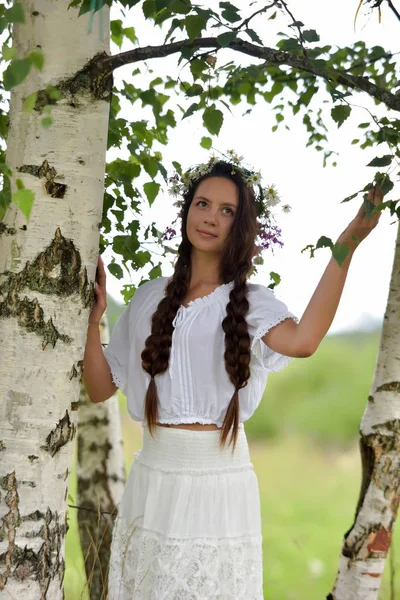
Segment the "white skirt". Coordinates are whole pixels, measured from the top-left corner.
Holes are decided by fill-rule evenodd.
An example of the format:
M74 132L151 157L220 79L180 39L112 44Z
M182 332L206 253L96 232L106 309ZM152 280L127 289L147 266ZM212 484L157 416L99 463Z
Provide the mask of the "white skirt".
M109 571L109 600L263 600L262 577L262 542L260 501L258 481L250 459L248 443L244 428L240 428L234 455L231 446L219 447L220 430L190 430L156 427L154 440L144 426L142 447L135 455L114 526Z

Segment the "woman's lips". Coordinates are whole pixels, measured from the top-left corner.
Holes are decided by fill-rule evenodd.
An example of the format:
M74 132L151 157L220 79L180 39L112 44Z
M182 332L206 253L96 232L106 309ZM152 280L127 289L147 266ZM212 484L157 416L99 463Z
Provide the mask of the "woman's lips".
M216 235L206 233L200 230L198 230L198 232L202 237L209 238L213 238L218 236L214 236Z

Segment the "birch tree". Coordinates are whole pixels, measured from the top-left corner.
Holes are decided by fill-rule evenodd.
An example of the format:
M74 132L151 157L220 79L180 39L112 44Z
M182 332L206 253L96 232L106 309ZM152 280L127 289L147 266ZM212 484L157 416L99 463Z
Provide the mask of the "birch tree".
M153 203L169 175L160 150L168 141L169 130L195 113L201 114L205 130L200 146L208 150L223 125L225 111L244 101L249 112L254 104L266 103L276 116L275 132L285 125L285 115L299 115L309 135L308 144L320 152L324 166L335 160L327 136L326 119L331 118L339 125L359 114L354 105L364 97L387 108L384 117L370 113L359 125L361 137L353 142L362 148L378 146L377 157L370 162L372 182L346 199L363 198L366 212L372 210L364 192L375 182L389 196L392 191L391 173L398 163L400 130L397 56L381 46L367 47L359 40L350 47L337 48L320 44L319 33L303 24L286 1L254 2L244 7L228 1L205 7L187 0L122 0L121 7L140 11L165 33L163 45L141 46L138 32L118 19L109 22L110 0L59 2L40 1L33 7L24 1L0 8L0 30L8 36L2 48L4 92L9 92L9 113L0 112L0 133L7 144L0 156L3 185L0 195L0 390L1 395L0 548L0 597L61 599L64 562L65 515L72 444L76 429L76 410L89 312L94 299L93 284L98 253L112 245L115 258L107 268L117 277L145 267L144 281L162 274L151 253L143 249L143 240L153 240L165 253L177 251L153 223L145 228L140 225L141 206ZM329 599L376 599L396 517L399 496L398 441L398 389L396 363L398 356L398 243L375 376L360 431L363 462L363 484L352 527L345 536L335 585ZM147 62L171 55L177 58L177 73L159 74L145 90L135 83L136 68L121 90L113 86L113 72L123 65ZM306 249L312 254L327 246L340 264L349 250L323 235ZM106 150L128 140L129 158L105 162ZM290 21L273 48L266 43L283 13ZM122 96L132 102L132 122L118 117ZM131 50L110 55L110 39L120 48L125 37L132 45ZM399 217L400 209L397 199L388 199L380 207ZM153 121L141 117L141 106L151 106ZM93 14L98 15L99 33L89 31ZM135 293L135 286L123 286L125 302ZM117 234L109 238L113 217ZM227 51L235 53L235 61L227 60ZM172 105L171 96L179 99L178 107ZM148 180L139 185L139 175Z
M81 383L81 392L78 407L77 454L77 504L80 541L84 558L89 593L92 600L98 600L106 597L108 566L113 526L118 504L124 489L125 475L121 427L117 393L106 402L95 404L90 402L85 387ZM100 323L100 335L102 344L108 344L109 334L107 319L104 313Z

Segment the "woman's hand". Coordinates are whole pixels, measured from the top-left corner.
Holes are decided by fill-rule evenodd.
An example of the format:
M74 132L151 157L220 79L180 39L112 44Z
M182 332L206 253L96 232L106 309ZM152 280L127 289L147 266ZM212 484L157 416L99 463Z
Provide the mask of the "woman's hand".
M102 316L105 310L107 305L106 292L106 275L104 267L102 260L99 255L98 260L98 264L96 272L95 285L94 289L96 298L89 317L89 324L95 324L99 325Z
M379 211L372 215L368 216L366 214L363 202L356 216L350 223L346 229L341 235L337 241L340 243L348 245L354 250L360 242L366 238L377 225L383 211ZM382 203L383 197L383 191L377 186L373 186L368 192L366 199L373 203L376 206ZM357 236L358 241L353 240L351 236Z

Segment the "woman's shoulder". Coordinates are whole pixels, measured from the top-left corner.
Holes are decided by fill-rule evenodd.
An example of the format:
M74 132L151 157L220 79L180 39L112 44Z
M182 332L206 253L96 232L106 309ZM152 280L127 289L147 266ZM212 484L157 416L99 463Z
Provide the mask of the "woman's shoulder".
M250 299L260 298L265 297L273 297L274 293L272 289L262 284L254 283L247 282L248 292L249 297L250 295Z

